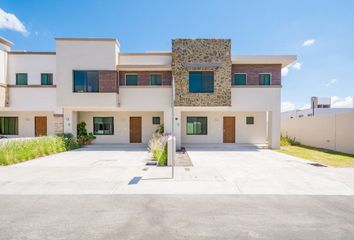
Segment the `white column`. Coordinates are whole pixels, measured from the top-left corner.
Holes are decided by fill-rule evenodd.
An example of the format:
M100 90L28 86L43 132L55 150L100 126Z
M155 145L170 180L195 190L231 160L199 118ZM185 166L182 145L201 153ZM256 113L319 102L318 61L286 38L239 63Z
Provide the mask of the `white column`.
M269 148L274 149L279 149L280 147L280 111L274 111L274 110L268 112L268 138Z
M181 111L176 109L175 110L174 128L176 140L176 148L179 149L181 148Z
M172 110L170 109L168 109L164 111L164 132L168 134L171 134L172 132Z
M75 111L64 109L64 133L72 133L76 138L77 132L77 127L78 117L78 113Z

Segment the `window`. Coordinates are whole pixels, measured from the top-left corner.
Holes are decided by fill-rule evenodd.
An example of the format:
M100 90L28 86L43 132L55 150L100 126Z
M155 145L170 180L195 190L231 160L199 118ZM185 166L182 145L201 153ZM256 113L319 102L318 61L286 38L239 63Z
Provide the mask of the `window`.
M150 78L151 85L162 85L162 74L152 74L151 73Z
M254 117L246 117L246 124L249 125L253 125L254 123Z
M234 74L234 80L232 85L246 85L247 81L247 74L241 73L238 73Z
M187 117L187 135L207 135L207 117Z
M99 90L99 76L98 71L74 71L74 92L98 92Z
M269 74L259 74L259 85L270 85L271 81L271 75Z
M51 73L41 73L41 85L53 85L53 74Z
M152 123L155 125L159 125L160 123L160 117L153 117L152 119Z
M137 86L138 84L138 76L135 74L126 74L125 79L126 81L126 85L129 86Z
M28 77L27 73L17 73L16 76L16 85L27 85L28 83Z
M93 118L94 126L94 135L113 135L114 133L114 128L113 117L95 117Z
M214 72L205 71L201 72L197 72L193 71L194 72L189 72L189 92L192 93L213 93L214 91Z
M18 117L0 117L0 134L5 135L18 135Z

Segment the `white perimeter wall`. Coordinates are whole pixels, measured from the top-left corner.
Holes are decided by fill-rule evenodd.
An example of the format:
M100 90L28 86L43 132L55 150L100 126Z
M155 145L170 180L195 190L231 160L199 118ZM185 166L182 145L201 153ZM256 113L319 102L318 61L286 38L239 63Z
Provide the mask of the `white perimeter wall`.
M338 113L330 115L321 115L319 116L294 119L283 120L281 124L281 131L283 135L287 135L294 138L302 144L315 147L336 150L336 151L354 154L354 112L347 113Z
M181 138L182 144L191 143L223 143L223 116L234 116L236 121L236 143L247 143L251 144L266 143L266 131L267 127L266 114L265 112L233 112L223 111L225 112L215 111L211 112L211 111L195 112L181 112ZM208 130L207 135L186 135L187 116L206 117L208 118ZM246 125L246 116L254 116L254 125Z
M55 134L54 121L54 119L53 112L0 112L0 116L17 117L18 117L18 131L19 135L5 135L8 137L34 137L35 135L35 116L46 116L47 118L47 135L51 135Z
M159 116L161 125L163 122L163 112L78 112L78 122L86 121L88 132L93 132L93 117L114 117L114 135L97 135L94 143L108 143L112 144L125 143L130 143L129 134L129 117L142 117L142 143L147 144L150 139L155 131L158 127L158 125L152 125L152 117Z

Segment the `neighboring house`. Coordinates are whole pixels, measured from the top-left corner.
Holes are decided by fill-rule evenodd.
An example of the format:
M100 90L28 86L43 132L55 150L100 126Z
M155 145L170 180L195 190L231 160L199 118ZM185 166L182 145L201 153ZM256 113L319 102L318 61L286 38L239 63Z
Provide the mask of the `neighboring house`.
M119 42L115 39L79 38L56 38L56 52L19 52L10 50L12 43L4 39L0 40L1 67L0 90L0 134L12 137L25 136L36 136L59 133L76 133L77 122L86 122L88 131L98 136L94 143L147 143L160 124L164 124L165 132L171 133L173 124L178 149L184 144L197 143L244 143L253 144L268 143L271 148L279 148L281 87L281 69L295 61L296 56L231 56L231 39L173 39L171 52L121 53ZM172 122L172 111L175 117Z
M332 114L344 112L349 112L354 111L354 98L352 107L348 108L333 108L331 105L331 98L329 97L311 97L310 104L308 109L294 110L283 112L281 114L282 121L289 119L293 119L307 117L322 115Z

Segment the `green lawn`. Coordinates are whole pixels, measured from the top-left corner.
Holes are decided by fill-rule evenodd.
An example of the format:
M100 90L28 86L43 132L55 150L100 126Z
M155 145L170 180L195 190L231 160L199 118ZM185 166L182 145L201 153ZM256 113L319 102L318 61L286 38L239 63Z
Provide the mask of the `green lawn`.
M282 146L279 152L280 152L297 157L313 161L322 164L334 167L354 167L354 155L347 154L329 150L321 149L306 146L298 145L293 146Z

